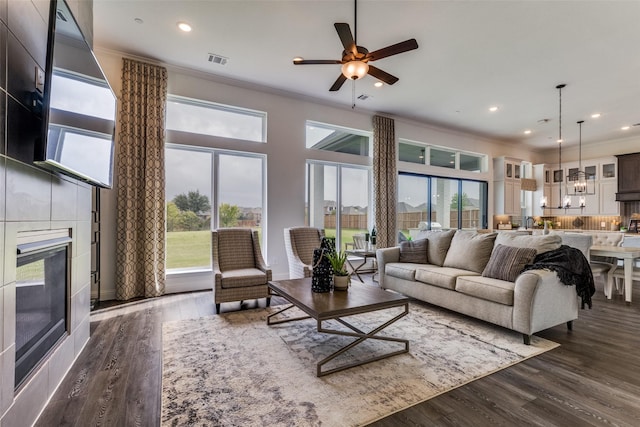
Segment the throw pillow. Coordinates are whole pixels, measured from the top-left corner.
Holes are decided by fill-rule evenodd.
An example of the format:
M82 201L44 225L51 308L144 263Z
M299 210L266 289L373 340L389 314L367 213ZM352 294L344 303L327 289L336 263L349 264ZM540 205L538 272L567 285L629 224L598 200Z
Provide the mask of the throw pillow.
M530 236L528 235L513 235L512 233L504 232L499 232L495 242L496 245L500 244L507 246L517 247L534 248L538 254L557 249L562 245L562 236L555 234Z
M430 264L441 266L443 265L445 258L453 237L455 234L456 230L450 230L446 231L429 231L420 233L420 237L428 240L427 253L427 259Z
M416 263L427 264L428 262L427 252L428 244L428 239L421 239L414 241L404 241L400 243L400 252L399 261L406 263Z
M443 266L468 270L473 271L478 273L482 273L491 255L496 237L496 233L479 233L475 231L461 230L457 230L452 240L444 262Z
M536 255L536 248L522 248L507 246L501 244L497 244L493 250L490 258L481 276L514 282L527 264L531 264Z

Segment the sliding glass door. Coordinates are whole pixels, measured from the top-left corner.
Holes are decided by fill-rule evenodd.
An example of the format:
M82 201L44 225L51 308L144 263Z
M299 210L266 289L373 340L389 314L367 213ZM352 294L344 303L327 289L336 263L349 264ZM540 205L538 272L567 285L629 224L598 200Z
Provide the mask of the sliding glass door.
M307 198L306 202L307 216L306 224L323 229L327 237L336 237L336 245L343 249L349 244L353 243L353 235L358 234L365 234L369 227L369 218L371 187L370 168L342 164L314 162L307 162Z
M476 229L487 228L488 224L487 209L487 196L488 186L486 182L453 178L436 177L425 175L401 173L398 179L398 203L397 207L398 229L408 238L411 234L411 230L424 229L433 230L467 228Z

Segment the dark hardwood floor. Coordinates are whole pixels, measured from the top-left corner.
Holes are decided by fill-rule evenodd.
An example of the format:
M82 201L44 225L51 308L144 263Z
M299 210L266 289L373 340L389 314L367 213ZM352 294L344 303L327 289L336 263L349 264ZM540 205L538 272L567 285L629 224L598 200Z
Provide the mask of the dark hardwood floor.
M602 294L602 283L597 281L598 290L591 310L583 309L571 332L563 325L535 334L562 344L558 348L513 366L373 423L375 427L398 426L519 426L529 425L548 426L640 426L640 291L635 289L633 305L627 305L620 295L606 301ZM161 322L215 314L211 292L197 292L163 297L110 308L93 313L90 340L38 421L37 426L158 426L160 422L161 352ZM257 303L251 302L240 307L239 303L222 304L222 312L255 307ZM271 302L276 304L285 302L276 298ZM369 282L372 275L362 275Z

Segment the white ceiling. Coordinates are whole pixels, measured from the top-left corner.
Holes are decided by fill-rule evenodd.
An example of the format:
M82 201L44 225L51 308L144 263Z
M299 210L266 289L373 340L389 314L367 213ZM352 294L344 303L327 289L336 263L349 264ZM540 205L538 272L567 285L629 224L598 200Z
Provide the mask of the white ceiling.
M397 84L376 89L370 76L356 82L356 95L366 94L372 97L356 103L356 108L386 113L508 141L520 141L534 148L555 147L558 134L558 83L568 84L562 93L562 133L567 145L578 144L578 120L584 119L583 144L640 135L640 125L623 132L620 127L640 123L640 1L440 1L362 0L358 1L357 42L371 51L411 38L417 39L419 49L376 61L374 65L400 78ZM353 0L252 0L94 0L94 47L115 50L167 63L349 106L353 95L350 81L338 92L327 91L339 75L340 65L292 65L292 59L298 55L306 59L340 59L343 48L332 24L345 21L354 29ZM209 52L230 58L226 66L215 65L206 61ZM175 23L184 20L193 26L192 33L179 32ZM499 112L489 113L489 106L499 106ZM596 111L603 115L597 120L590 117ZM532 129L532 135L523 135L524 129Z

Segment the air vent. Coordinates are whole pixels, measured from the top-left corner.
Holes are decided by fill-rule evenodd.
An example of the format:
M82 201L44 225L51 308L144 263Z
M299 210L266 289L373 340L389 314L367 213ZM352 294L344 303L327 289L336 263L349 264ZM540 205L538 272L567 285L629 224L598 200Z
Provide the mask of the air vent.
M366 94L362 94L358 96L357 99L362 100L366 100L372 96Z
M209 53L208 56L208 62L209 62L220 65L226 65L229 59L220 55Z
M68 22L68 20L63 11L59 9L57 9L56 12L57 19L62 20L60 21Z

